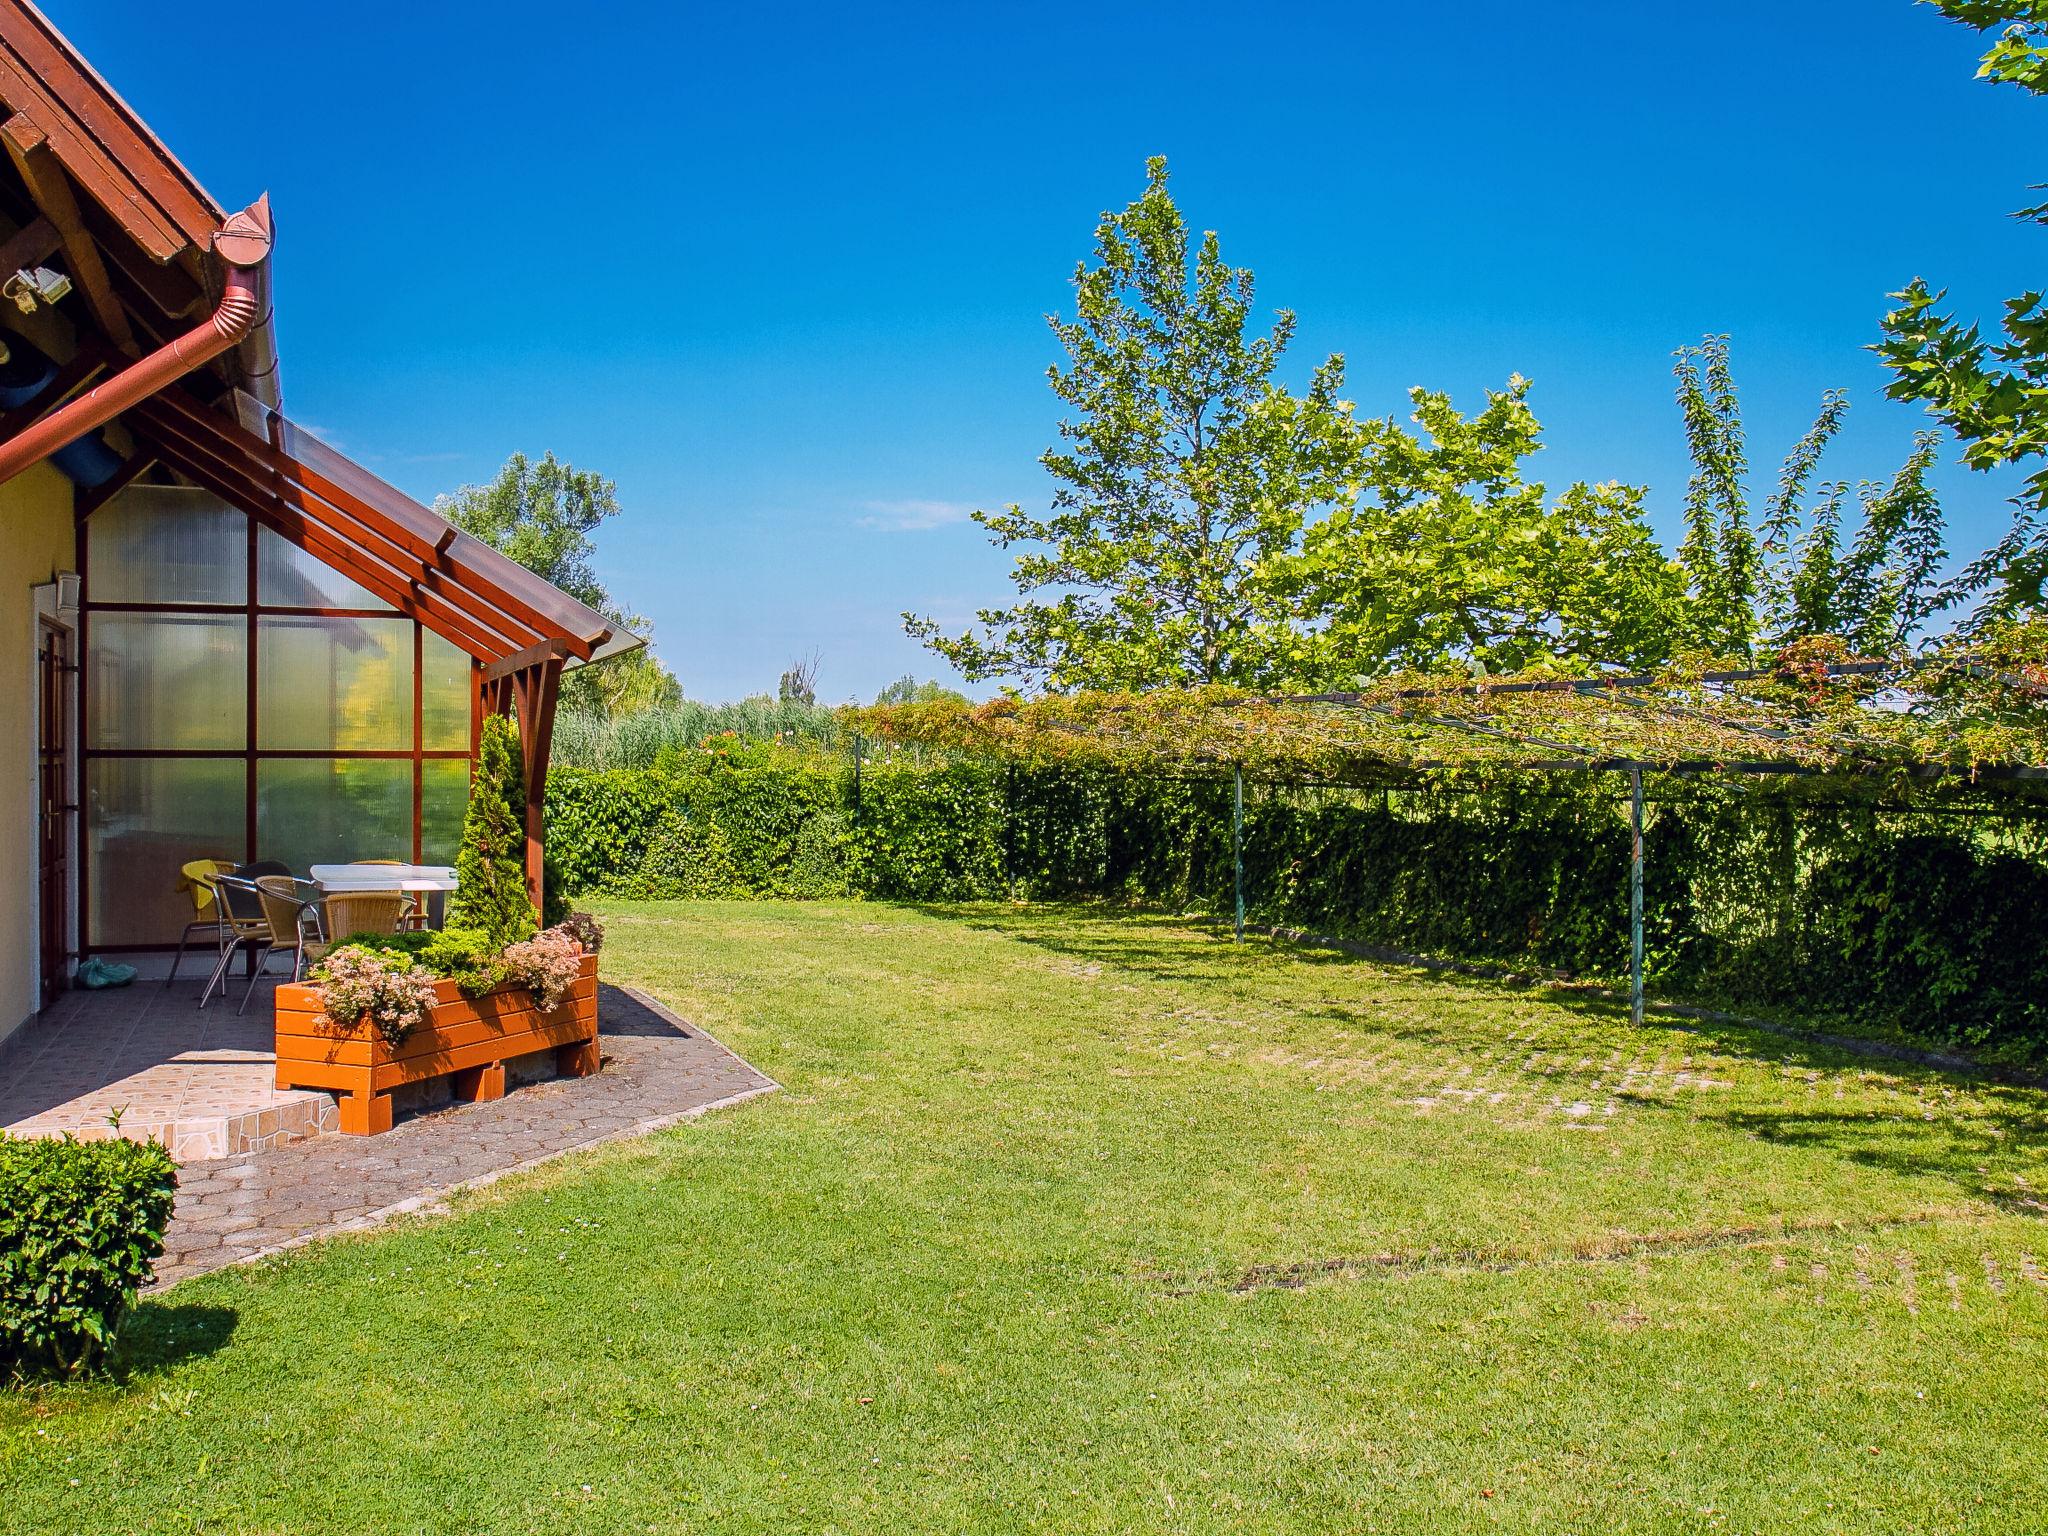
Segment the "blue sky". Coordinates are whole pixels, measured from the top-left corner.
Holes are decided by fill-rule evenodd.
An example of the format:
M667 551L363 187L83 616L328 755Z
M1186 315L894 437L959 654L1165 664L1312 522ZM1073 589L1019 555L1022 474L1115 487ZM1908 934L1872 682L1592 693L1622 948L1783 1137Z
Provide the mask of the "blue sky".
M788 660L819 651L826 697L867 696L903 671L944 675L896 621L906 607L957 623L1007 593L1006 564L963 511L1048 493L1035 459L1055 435L1044 312L1060 307L1100 211L1137 195L1147 154L1169 155L1182 209L1258 275L1261 303L1299 312L1294 378L1328 350L1345 352L1360 412L1404 412L1407 385L1448 388L1464 403L1519 370L1549 433L1541 475L1647 483L1658 528L1672 532L1686 472L1669 353L1708 330L1732 332L1757 461L1768 473L1831 385L1855 402L1830 473L1877 478L1895 468L1920 417L1881 400L1882 374L1867 352L1888 292L1918 273L1947 284L1970 314L2040 281L2046 236L2003 217L2048 170L2042 106L1974 81L1975 36L1907 0L1723 0L1699 6L1636 3L871 7L386 2L270 7L248 31L253 67L238 80L217 28L145 0L44 0L49 14L225 204L273 193L286 409L420 498L490 474L513 449L556 454L616 479L625 511L601 536L599 567L618 597L656 622L659 649L695 698L722 699L769 687ZM1954 468L1943 474L1959 551L2004 526L2003 486Z

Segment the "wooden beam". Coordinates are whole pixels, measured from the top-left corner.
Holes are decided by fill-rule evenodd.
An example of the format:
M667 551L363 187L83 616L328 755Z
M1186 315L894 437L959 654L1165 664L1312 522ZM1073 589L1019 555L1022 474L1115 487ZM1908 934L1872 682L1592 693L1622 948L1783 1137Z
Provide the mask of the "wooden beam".
M90 351L82 350L69 361L60 366L51 384L39 395L22 406L0 413L0 442L7 441L57 407L90 382L104 367L102 360Z
M560 639L550 638L506 656L488 665L483 673L485 682L490 683L541 664L549 660L562 661L572 653L566 642Z
M0 280L22 269L40 265L60 247L61 239L55 227L46 216L39 215L0 245Z
M109 480L97 487L77 492L74 503L75 518L82 523L138 479L157 461L157 454L146 446L130 456Z
M68 178L44 134L26 114L18 112L0 125L0 138L42 215L55 226L72 276L104 334L123 351L136 355L136 341L96 243L86 229Z

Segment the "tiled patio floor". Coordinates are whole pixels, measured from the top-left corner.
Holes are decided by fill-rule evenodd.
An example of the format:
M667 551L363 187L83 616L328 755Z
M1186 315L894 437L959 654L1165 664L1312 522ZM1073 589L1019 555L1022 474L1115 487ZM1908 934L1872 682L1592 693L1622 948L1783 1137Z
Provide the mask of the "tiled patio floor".
M180 1190L157 1277L160 1285L377 1221L578 1148L655 1129L772 1090L776 1083L638 991L600 984L601 1072L528 1084L493 1102L456 1104L403 1118L391 1131L365 1138L338 1134L332 1095L276 1091L267 983L241 1019L217 1001L203 1013L195 1007L200 983L181 980L171 989L147 980L110 992L71 994L0 1047L0 1129L29 1135L72 1129L82 1136L108 1135L107 1111L123 1107L121 1134L164 1133L181 1163Z
M69 992L0 1047L0 1130L25 1135L72 1133L86 1140L112 1135L111 1116L120 1115L120 1135L163 1141L180 1161L221 1157L280 1146L293 1138L336 1129L335 1099L328 1093L280 1090L275 1085L270 981L260 982L244 1016L235 1014L243 983L237 978L228 1001L197 1009L202 979L182 977L168 989L159 980L141 979L125 988Z
M376 1136L323 1135L269 1150L186 1166L164 1255L156 1268L159 1285L377 1222L582 1147L654 1130L775 1089L777 1085L717 1042L637 991L601 984L599 1008L603 1068L589 1077L550 1079L518 1088L496 1101L459 1104L415 1115Z

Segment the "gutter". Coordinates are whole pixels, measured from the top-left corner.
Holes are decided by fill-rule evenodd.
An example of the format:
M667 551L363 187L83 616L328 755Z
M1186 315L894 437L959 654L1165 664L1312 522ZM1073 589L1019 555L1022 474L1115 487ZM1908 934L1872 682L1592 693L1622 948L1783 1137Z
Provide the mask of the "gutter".
M213 238L214 252L224 265L224 294L209 319L0 444L0 483L4 483L252 336L269 337L269 260L273 239L267 196L229 218ZM274 381L276 364L274 345L269 350L268 371Z

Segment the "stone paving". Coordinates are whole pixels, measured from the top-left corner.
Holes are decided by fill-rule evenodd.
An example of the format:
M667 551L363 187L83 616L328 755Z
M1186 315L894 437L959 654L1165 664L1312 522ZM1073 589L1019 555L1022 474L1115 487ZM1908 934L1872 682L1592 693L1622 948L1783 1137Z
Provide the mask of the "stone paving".
M235 1013L246 982L234 977L226 1002L217 997L205 1010L196 1006L211 953L187 962L184 975L171 987L149 977L122 988L65 992L49 1009L0 1044L0 1131L27 1136L69 1133L87 1141L118 1134L137 1140L160 1139L181 1162L265 1150L339 1125L333 1094L276 1088L271 1000L276 981L261 979L245 1013Z
M163 1256L157 1267L158 1287L335 1233L364 1227L579 1148L656 1129L775 1089L777 1085L710 1037L635 990L600 983L601 1071L590 1077L546 1080L515 1089L501 1100L456 1105L417 1114L376 1136L320 1135L271 1150L187 1164Z

